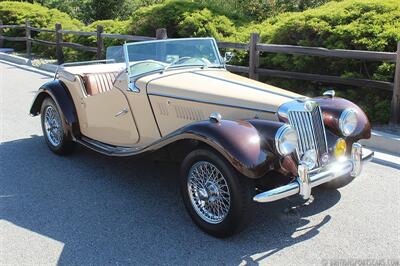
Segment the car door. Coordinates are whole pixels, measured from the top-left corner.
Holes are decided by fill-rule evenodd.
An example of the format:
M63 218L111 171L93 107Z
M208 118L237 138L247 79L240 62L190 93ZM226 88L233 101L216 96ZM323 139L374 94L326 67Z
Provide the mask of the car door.
M95 140L105 143L118 146L132 146L138 142L139 136L132 112L126 97L124 93L119 89L113 86L116 74L108 73L98 73L94 74L86 75L84 79L87 93L88 94L80 99L83 106L85 116L82 131L84 135Z

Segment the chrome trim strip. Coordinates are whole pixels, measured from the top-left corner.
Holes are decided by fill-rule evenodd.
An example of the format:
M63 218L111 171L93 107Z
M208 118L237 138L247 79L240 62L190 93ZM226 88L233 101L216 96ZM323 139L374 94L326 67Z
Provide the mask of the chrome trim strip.
M319 110L320 118L322 126L323 133L326 147L325 147L327 152L329 151L327 139L326 134L325 123L324 123L322 111L320 105L318 108Z
M260 112L266 112L274 114L276 114L276 111L262 109L250 108L242 106L236 105L231 105L213 101L203 100L199 100L194 98L188 97L182 97L171 95L166 93L162 93L156 92L158 93L148 93L149 96L155 96L166 97L181 100L185 100L199 103L212 104L228 107L234 108L238 108L255 111Z

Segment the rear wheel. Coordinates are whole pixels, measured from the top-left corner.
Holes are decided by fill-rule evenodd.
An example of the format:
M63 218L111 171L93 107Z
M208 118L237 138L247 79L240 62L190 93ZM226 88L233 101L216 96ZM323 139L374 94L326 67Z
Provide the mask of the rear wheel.
M249 214L251 207L251 186L248 181L243 177L223 158L216 153L206 149L200 149L190 152L183 162L181 172L181 179L180 186L185 206L194 222L204 231L216 237L226 237L230 236L244 228L249 218Z
M54 101L50 98L46 98L42 103L41 112L41 123L44 137L46 142L48 146L54 153L62 155L70 153L73 151L75 144L73 141L71 136L69 135L64 122L64 117L61 111L57 107Z

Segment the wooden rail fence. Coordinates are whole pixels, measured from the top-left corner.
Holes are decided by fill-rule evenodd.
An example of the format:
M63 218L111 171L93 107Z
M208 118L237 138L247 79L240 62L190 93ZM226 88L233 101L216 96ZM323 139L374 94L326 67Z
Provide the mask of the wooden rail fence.
M219 48L244 50L249 52L249 66L242 66L228 65L227 69L233 72L243 73L247 73L250 78L258 80L260 76L266 76L326 83L348 85L373 88L383 90L388 90L393 92L391 107L391 112L390 123L396 125L400 125L400 41L398 43L396 52L385 52L354 50L334 49L329 49L318 47L310 47L287 45L265 44L259 43L260 37L258 33L252 33L250 37L249 43L218 42ZM41 29L32 27L30 22L26 21L25 25L3 25L0 19L0 48L3 47L3 40L19 42L26 42L26 50L28 58L31 58L31 51L32 43L43 45L55 46L58 64L64 63L63 47L66 47L83 51L96 53L97 59L103 59L105 55L104 38L119 39L129 41L142 41L167 38L167 34L166 29L156 29L156 37L115 34L104 33L104 26L98 25L95 32L87 32L68 30L62 29L62 24L56 23L54 29ZM329 57L364 60L369 61L381 61L392 62L396 64L394 82L379 81L366 79L352 78L344 78L337 76L315 74L267 69L259 67L260 52L292 54L293 55L303 55L323 57ZM63 42L63 35L68 34L83 36L96 36L96 47L91 47L75 43L67 42ZM31 31L52 33L56 36L54 42L32 38ZM3 35L3 28L20 29L25 30L25 37L12 37Z

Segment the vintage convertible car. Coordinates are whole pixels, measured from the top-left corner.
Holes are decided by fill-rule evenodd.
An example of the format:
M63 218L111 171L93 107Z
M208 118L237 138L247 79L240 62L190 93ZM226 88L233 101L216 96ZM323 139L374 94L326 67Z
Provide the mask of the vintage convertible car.
M360 174L363 162L372 158L373 152L362 148L358 141L370 137L371 129L370 124L364 112L352 102L335 96L333 91L327 91L322 97L310 98L228 72L224 65L231 55L220 56L215 40L211 38L157 40L125 44L120 55L103 63L95 61L62 65L57 72L54 80L45 84L39 90L29 111L32 116L40 114L44 137L50 149L57 154L66 154L71 152L76 143L110 156L135 156L149 152L164 151L173 159L181 161L180 185L184 203L193 221L203 230L217 237L226 237L239 231L247 223L252 202L270 202L294 195L299 195L305 200L309 198L313 187L323 185L328 188L338 188L347 184Z

